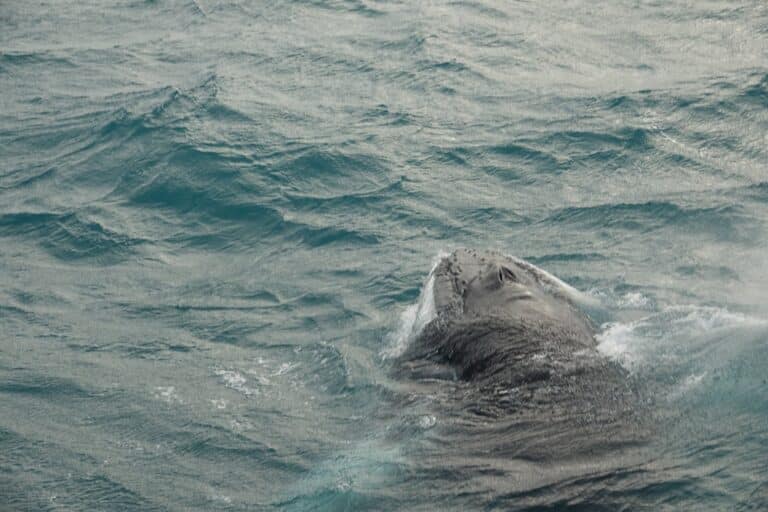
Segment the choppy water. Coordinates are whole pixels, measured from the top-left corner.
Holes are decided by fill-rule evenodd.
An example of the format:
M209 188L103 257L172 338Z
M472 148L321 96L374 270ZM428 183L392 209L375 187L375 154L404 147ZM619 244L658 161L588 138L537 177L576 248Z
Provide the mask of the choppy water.
M768 8L764 2L495 2L361 0L287 2L125 0L113 2L0 2L0 510L765 510L768 506L768 252ZM655 440L617 469L602 471L595 460L570 461L570 469L478 449L477 433L494 438L512 435L492 418L434 407L440 397L392 377L391 362L423 321L430 304L419 295L435 256L459 246L497 249L526 258L599 300L600 349L654 389ZM461 431L475 437L465 450L456 441ZM461 392L446 381L442 394Z

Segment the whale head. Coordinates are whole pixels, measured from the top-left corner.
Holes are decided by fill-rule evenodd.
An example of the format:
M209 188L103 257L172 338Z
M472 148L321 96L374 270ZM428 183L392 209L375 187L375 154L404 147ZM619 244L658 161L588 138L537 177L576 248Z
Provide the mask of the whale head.
M592 341L593 327L588 317L575 305L574 296L577 291L528 262L496 252L467 249L458 249L440 261L433 272L435 309L441 321L468 323L492 319L496 323L538 325L563 327L580 334L577 339Z

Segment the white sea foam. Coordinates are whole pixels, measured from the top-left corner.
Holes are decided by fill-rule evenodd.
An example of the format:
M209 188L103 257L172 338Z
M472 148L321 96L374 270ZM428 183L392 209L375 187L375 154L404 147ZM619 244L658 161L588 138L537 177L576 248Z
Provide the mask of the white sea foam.
M259 391L246 385L248 381L242 374L234 370L229 370L217 369L215 371L216 375L220 377L225 385L226 386L247 396L257 395Z
M174 402L183 403L183 402L177 393L175 386L156 386L154 396L157 399L170 403Z
M672 324L679 326L683 326L687 328L703 331L715 329L737 327L758 327L768 325L768 321L764 319L750 316L737 312L731 312L724 308L710 307L686 306L671 307L666 310L672 318Z
M422 429L426 430L432 428L436 424L437 420L434 415L425 415L419 418L419 425Z
M655 303L653 299L639 292L629 292L622 294L617 294L613 292L609 292L595 288L593 288L585 292L605 308L613 310L615 309L622 310L644 310L651 311L655 308Z
M707 371L688 375L668 397L673 400L681 397L693 391L701 385L707 375Z
M598 349L607 356L619 362L631 371L643 365L654 364L664 361L684 361L689 358L690 351L705 341L707 337L725 330L767 326L768 321L736 312L732 312L724 308L696 306L672 306L654 314L635 321L623 323L619 322L605 324L601 333L597 335Z
M632 368L639 360L637 345L642 344L642 336L637 333L642 324L642 320L637 322L621 323L610 323L603 326L603 331L596 336L598 343L598 350L607 356L622 363L625 367Z
M229 505L233 502L230 496L218 494L210 495L210 499L213 501L218 502Z
M211 399L210 402L213 406L214 408L219 409L226 409L227 407L228 401L224 399Z
M638 292L629 292L619 297L617 301L617 307L625 309L646 309L651 306L653 301L648 297Z

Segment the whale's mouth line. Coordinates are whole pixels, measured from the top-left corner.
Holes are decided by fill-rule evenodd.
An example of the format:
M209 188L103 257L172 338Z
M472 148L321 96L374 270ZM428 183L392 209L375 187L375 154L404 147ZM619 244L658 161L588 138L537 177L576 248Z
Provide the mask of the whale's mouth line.
M534 298L533 293L532 295L529 291L524 293L513 296L507 298L507 302L513 302L523 300L533 300Z

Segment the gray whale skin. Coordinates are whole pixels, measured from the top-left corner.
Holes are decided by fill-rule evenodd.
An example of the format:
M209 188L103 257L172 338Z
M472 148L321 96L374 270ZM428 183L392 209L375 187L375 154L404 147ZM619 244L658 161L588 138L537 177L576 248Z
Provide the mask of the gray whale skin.
M594 324L578 306L586 297L530 263L495 252L461 249L442 259L436 266L424 291L433 293L435 315L403 353L394 368L399 377L404 377L410 396L426 396L442 427L431 435L441 438L440 466L462 468L469 459L502 472L520 472L530 463L539 464L542 478L580 476L590 472L608 474L631 463L643 463L648 440L654 437L655 426L645 382L638 382L619 364L598 352Z
M393 369L404 381L407 403L417 400L427 403L438 424L429 432L437 447L432 463L443 471L466 471L467 467L483 468L473 481L481 489L496 489L501 484L516 507L524 505L515 496L527 496L535 503L528 491L534 488L543 500L552 497L546 491L572 493L576 504L603 488L592 487L596 481L616 482L620 490L626 483L622 476L637 471L641 478L658 430L652 397L647 384L598 351L593 321L580 309L587 297L530 263L495 252L460 249L443 258L434 269L424 289L424 305L434 300L434 316L412 341ZM621 492L616 506L588 510L614 510L625 507Z
M406 357L412 359L424 358L449 365L460 379L515 384L545 380L568 371L575 359L589 360L597 356L594 326L590 320L573 302L573 289L525 261L494 252L459 249L441 260L433 271L433 289L436 317L425 327Z
M468 383L454 404L465 411L471 409L483 416L503 417L512 414L521 421L569 432L567 450L606 448L614 442L624 444L639 441L643 414L637 387L623 367L598 352L594 324L576 303L580 293L528 262L495 252L460 249L439 261L432 274L435 318L429 322L402 356L400 368L412 379L422 382L444 379Z

